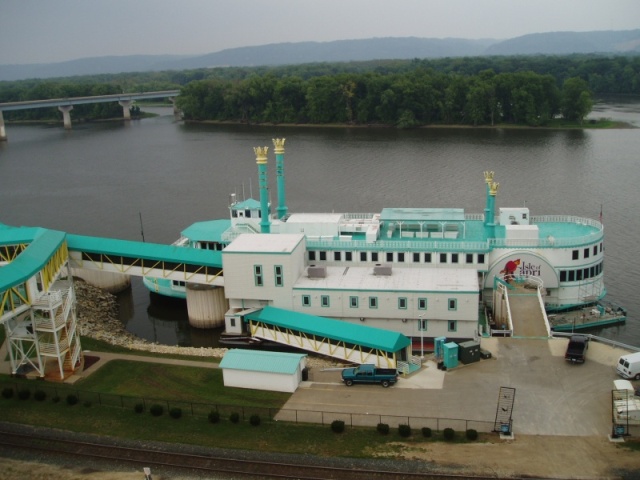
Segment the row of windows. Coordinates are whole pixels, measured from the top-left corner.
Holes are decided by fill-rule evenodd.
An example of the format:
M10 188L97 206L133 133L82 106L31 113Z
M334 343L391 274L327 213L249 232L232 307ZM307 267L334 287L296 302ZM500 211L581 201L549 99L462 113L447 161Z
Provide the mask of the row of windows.
M378 296L368 296L368 307L371 309L378 309ZM349 308L359 308L360 301L360 297L356 296L349 296ZM398 297L398 309L403 310L408 308L408 297ZM330 295L320 295L320 307L330 307ZM312 306L311 295L302 295L301 299L303 308ZM428 301L427 298L418 298L418 310L427 310ZM457 310L457 299L451 298L448 301L448 310L453 311Z
M591 278L593 278L601 274L603 270L603 261L598 264L590 267L568 270L560 270L560 282L569 282L585 280Z
M603 249L603 244L602 241L599 245L595 245L591 248L592 247L587 247L583 249L583 258L585 259L590 258L591 252L593 256L597 256L598 252L602 253ZM580 260L580 249L572 250L572 260Z
M447 263L458 264L463 262L467 264L485 264L485 254L461 253L444 253L435 254L428 252L415 252L411 253L401 252L386 252L385 253L360 251L359 256L361 262L379 262L383 258L390 263L403 263L407 262L418 263L433 263L436 258L442 263ZM325 251L310 251L308 253L309 261L327 261L330 252L333 254L332 261L341 261L352 262L354 257L353 252L347 251L346 252L338 251L329 252Z
M284 286L284 273L282 265L274 265L274 283L276 287L280 287ZM263 269L262 265L254 265L254 280L255 286L264 286L264 282Z

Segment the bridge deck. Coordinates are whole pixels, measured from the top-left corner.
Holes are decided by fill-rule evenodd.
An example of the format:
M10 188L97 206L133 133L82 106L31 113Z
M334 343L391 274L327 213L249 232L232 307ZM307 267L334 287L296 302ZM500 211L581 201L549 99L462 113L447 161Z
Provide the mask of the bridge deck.
M513 328L513 335L524 337L547 337L548 333L544 318L544 312L538 298L536 290L526 290L519 288L514 291L509 293L509 303L512 316Z

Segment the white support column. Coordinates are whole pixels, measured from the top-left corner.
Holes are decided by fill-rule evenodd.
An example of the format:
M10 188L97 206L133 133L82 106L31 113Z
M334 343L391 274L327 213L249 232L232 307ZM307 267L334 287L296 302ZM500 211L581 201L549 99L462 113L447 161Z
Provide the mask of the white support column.
M1 111L0 109L0 141L5 141L7 140L5 126L2 109Z
M119 105L123 107L123 116L125 120L130 120L131 118L130 107L133 101L129 100L121 100L117 103L119 103Z
M72 127L71 121L70 112L73 108L72 104L67 106L60 106L59 105L58 110L62 112L63 116L63 120L64 126L65 129L70 130Z

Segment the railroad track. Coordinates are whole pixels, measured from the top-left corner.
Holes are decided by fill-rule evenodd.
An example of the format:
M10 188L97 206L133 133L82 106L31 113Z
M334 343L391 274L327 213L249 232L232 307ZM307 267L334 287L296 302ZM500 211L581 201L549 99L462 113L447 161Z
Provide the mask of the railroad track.
M43 452L49 454L70 456L76 458L81 457L87 460L91 459L110 462L138 464L142 467L150 467L152 472L173 471L179 470L197 472L203 476L208 474L217 476L234 475L242 475L273 479L328 480L382 480L422 480L469 479L476 480L495 479L495 476L475 476L422 472L366 470L357 467L346 468L264 461L236 459L216 456L189 454L166 450L146 449L73 440L41 434L0 431L0 446L14 449Z

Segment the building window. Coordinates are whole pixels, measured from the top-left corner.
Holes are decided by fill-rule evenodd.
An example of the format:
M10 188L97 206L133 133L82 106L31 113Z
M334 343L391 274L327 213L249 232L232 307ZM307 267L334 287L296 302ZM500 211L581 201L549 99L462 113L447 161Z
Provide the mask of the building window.
M459 263L459 254L457 253L452 253L451 256L451 262L455 264Z
M595 245L593 247L593 255L596 256L598 252L598 247L599 246Z
M457 330L457 321L453 320L449 320L451 321L448 321L448 332L456 332Z
M360 252L360 261L362 262L366 262L367 260L367 252Z
M330 305L330 297L327 295L322 295L321 298L321 307L329 307Z
M283 274L283 267L280 265L275 265L274 268L275 286L277 287L281 287L284 285Z
M421 331L427 331L427 326L428 322L427 319L422 319L421 317L418 322L418 330Z
M371 261L374 262L378 262L378 258L379 258L378 252L372 252L371 255Z
M418 309L421 310L426 310L427 308L427 298L418 298Z
M589 258L590 254L590 250L589 248L585 248L584 251L584 259Z
M447 254L445 253L440 253L439 259L440 257L440 263L447 263Z
M455 299L448 299L448 310L452 311L457 310L457 300Z
M601 242L599 246L600 247L599 249L601 253L603 250L603 243Z
M334 261L341 261L341 252L337 251L335 252L334 253Z
M560 272L560 282L566 282L567 280L567 271L563 271L565 270L561 271Z
M397 255L397 260L399 263L403 263L405 260L405 253L401 252L400 251Z
M574 270L570 270L568 273L568 281L571 282L575 281L575 272Z
M315 261L316 259L316 252L314 251L309 251L308 253L309 261Z
M359 300L357 296L350 296L349 299L350 308L358 308L358 300Z
M311 299L310 295L302 295L302 305L303 307L307 307L311 306Z
M477 259L478 264L484 264L485 262L485 255L483 254L478 254Z
M407 298L405 297L399 297L398 300L398 308L401 309L407 309Z
M326 261L327 253L326 251L320 251L319 254L320 261Z
M369 308L375 309L378 308L378 301L377 297L369 297Z
M393 262L393 252L387 252L386 255L386 261L389 262Z
M432 261L432 254L430 253L424 253L424 263L431 263Z
M351 260L352 262L352 252L345 252L345 260L350 262Z
M466 254L466 263L468 264L472 264L473 262L473 254Z
M572 260L578 260L579 258L579 251L577 250L573 250L572 253Z
M263 275L262 266L260 265L254 265L254 278L255 286L263 286Z
M415 263L419 263L420 261L420 254L418 252L414 252L413 255L413 262Z
M236 321L235 317L231 317L230 320L230 325L231 327L235 327L236 325Z

